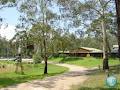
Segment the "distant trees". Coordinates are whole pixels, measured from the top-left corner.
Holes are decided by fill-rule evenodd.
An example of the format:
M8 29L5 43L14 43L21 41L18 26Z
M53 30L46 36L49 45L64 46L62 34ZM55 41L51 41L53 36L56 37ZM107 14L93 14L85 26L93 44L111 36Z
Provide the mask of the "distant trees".
M0 35L0 57L6 56L7 54L6 52L7 48L7 44L6 46L7 41L4 37L3 39Z

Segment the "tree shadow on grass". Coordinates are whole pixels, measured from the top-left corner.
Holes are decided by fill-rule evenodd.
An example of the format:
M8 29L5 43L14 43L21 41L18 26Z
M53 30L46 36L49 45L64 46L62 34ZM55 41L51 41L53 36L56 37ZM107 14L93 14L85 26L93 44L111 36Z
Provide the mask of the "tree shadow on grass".
M22 83L23 81L23 79L18 78L20 79L17 78L17 79L12 78L14 79L10 78L0 78L0 87L4 87L12 85L16 86L17 83ZM24 81L25 81L26 80L24 80Z
M62 63L70 62L74 61L74 62L79 60L83 60L83 58L79 57L65 57L59 62Z
M43 75L24 75L26 74L16 77L12 77L14 78L10 77L10 78L4 77L0 77L0 88L9 86L14 88L17 87L17 84L27 82L31 80L42 79L46 77L51 76L57 75L65 72L66 71L61 71L63 72L49 73L47 75L41 74ZM41 85L45 86L47 84L43 85L45 84L41 84ZM39 85L40 83L35 83ZM46 87L48 87L47 85ZM52 81L53 81L53 80L52 79ZM36 84L36 86L37 86L37 85ZM50 85L49 84L49 86L50 86ZM51 85L51 87L52 87L52 86Z
M0 81L0 88L3 87L5 87L13 85L14 86L18 86L16 84L20 83L27 82L30 80L37 79L39 78L40 79L44 78L44 75L38 75L32 76L34 75L29 75L29 76L15 77L11 78L13 77L9 78L4 77L2 78L1 76Z
M102 71L102 67L101 69L95 69L85 70L90 73L86 74L88 75L94 75L107 74L103 69ZM111 74L120 74L120 65L113 65L115 66L110 66L110 68L108 73Z

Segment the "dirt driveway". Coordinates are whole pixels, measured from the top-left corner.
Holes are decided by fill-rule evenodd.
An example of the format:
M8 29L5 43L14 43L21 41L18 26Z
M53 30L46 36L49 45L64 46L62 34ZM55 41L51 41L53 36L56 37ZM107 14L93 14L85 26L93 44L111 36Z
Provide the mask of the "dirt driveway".
M65 64L57 64L55 65L63 66L69 68L69 71L66 73L56 76L48 77L43 80L35 80L28 82L15 85L7 87L8 88L4 88L0 89L1 90L69 90L72 85L76 85L81 83L85 81L87 79L87 75L85 75L89 73L87 68L82 67L73 65Z

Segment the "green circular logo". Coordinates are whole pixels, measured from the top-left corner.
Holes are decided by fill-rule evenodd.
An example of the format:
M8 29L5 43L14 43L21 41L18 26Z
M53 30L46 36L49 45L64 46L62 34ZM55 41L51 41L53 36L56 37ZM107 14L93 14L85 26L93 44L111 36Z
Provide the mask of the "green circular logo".
M106 80L106 82L107 86L112 87L113 87L117 84L117 80L115 76L109 76Z

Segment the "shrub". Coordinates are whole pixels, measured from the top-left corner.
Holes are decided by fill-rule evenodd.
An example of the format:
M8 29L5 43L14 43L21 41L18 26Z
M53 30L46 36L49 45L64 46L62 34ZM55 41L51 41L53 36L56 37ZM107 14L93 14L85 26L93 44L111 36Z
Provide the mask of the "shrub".
M60 54L59 57L60 57L64 58L68 56L65 54Z
M40 54L37 53L33 55L33 60L35 64L40 63L42 62L42 58Z
M90 54L87 54L86 57L90 57Z
M55 58L60 56L58 55L60 54L56 53L52 55L52 57L56 57Z

